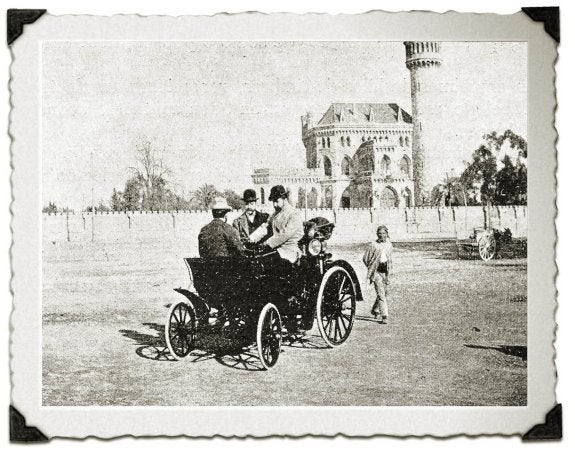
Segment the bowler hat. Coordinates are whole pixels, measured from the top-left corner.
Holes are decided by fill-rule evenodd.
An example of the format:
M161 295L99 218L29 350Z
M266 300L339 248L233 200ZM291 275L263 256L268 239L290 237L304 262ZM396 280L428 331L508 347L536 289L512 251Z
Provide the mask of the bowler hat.
M276 185L271 188L270 194L268 200L271 201L276 201L280 198L287 198L288 196L288 192L283 185Z
M225 198L221 197L216 197L212 206L211 209L214 210L231 211L232 209L228 204Z
M243 194L243 198L242 200L247 203L253 202L257 201L257 198L256 191L252 189L246 189Z

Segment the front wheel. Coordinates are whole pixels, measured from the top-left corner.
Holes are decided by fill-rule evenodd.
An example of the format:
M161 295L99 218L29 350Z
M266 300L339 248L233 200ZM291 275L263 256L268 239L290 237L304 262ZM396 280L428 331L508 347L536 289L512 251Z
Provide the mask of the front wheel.
M166 344L173 358L179 361L189 355L194 348L195 339L197 327L197 320L196 313L192 305L186 302L180 302L171 306L169 310L165 327L165 338Z
M356 297L355 288L351 277L347 271L343 268L338 266L334 266L325 273L322 279L318 294L316 308L316 319L321 336L330 347L336 347L344 343L350 335L354 322L356 303Z
M281 349L282 339L282 327L280 314L276 306L271 303L267 303L260 313L257 326L256 340L259 358L262 365L266 370L274 366L278 360Z

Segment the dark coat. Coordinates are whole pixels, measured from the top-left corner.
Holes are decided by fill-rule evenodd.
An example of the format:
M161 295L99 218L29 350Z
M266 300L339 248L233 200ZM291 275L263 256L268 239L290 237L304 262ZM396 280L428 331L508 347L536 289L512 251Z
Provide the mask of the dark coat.
M269 216L268 214L260 212L256 210L255 212L253 225L250 227L247 215L245 212L233 221L233 227L239 231L240 237L242 241L247 241L251 233L268 220Z
M228 224L222 219L213 219L211 222L202 228L198 236L199 250L200 257L204 258L217 257L221 257L240 256L244 255L244 249L240 239L238 231Z

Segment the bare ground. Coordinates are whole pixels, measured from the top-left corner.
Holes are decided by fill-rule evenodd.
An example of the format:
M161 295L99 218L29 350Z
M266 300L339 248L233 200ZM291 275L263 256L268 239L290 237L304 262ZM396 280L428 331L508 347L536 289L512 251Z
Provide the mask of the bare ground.
M222 355L198 351L182 362L173 361L165 347L162 334L167 310L165 305L182 299L171 288L189 285L183 257L196 255L194 245L176 241L122 245L112 244L45 243L43 254L43 405L284 405L527 405L527 259L510 256L486 263L476 260L456 260L454 243L396 245L395 272L392 280L389 325L379 325L368 315L375 293L363 280L365 273L359 261L362 245L332 248L335 257L348 259L358 270L367 302L359 303L355 328L347 343L336 349L327 349L315 329L300 343L284 343L278 364L271 371L260 371L256 351Z

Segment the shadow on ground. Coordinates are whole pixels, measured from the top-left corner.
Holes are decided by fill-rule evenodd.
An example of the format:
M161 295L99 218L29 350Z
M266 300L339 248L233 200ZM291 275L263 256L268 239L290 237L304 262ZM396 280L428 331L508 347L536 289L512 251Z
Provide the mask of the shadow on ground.
M509 345L490 346L474 345L468 344L464 344L465 347L476 349L485 349L494 350L508 355L517 357L525 361L527 360L527 346Z
M184 361L193 363L212 360L224 366L239 370L256 371L264 370L255 349L255 344L242 337L236 338L227 338L214 328L199 334L196 340L196 349L186 357ZM176 361L171 354L166 344L164 334L165 326L154 323L141 324L155 333L143 333L133 330L123 329L119 331L123 336L134 341L138 346L134 352L142 358L157 361ZM318 335L299 335L284 335L282 347L309 349L324 349L328 347Z

